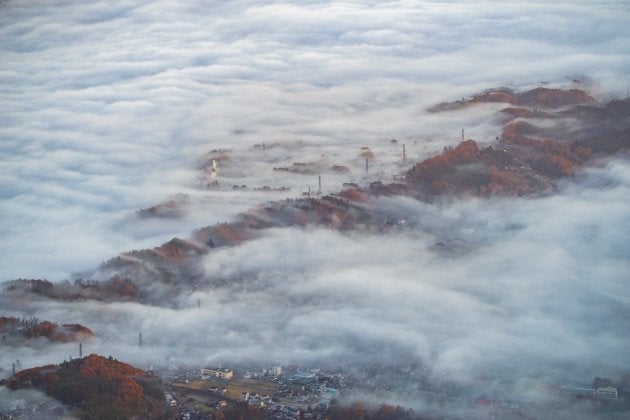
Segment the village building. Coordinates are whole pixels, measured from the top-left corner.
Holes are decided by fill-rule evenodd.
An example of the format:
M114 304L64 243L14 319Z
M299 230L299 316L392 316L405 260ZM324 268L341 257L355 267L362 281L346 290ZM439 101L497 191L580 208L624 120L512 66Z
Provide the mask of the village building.
M618 392L617 388L610 386L606 387L598 387L595 393L598 399L615 400L618 398Z
M560 395L567 397L582 399L595 399L595 389L587 387L573 386L562 386L560 389Z
M223 368L201 368L200 372L202 377L206 378L207 377L215 377L223 379L232 379L234 375L233 371L229 369Z
M273 376L280 376L283 372L283 370L281 366L273 366L269 371L269 373Z
M315 374L309 373L297 372L293 377L289 378L289 382L294 385L298 386L303 387L313 384L317 382L317 378Z

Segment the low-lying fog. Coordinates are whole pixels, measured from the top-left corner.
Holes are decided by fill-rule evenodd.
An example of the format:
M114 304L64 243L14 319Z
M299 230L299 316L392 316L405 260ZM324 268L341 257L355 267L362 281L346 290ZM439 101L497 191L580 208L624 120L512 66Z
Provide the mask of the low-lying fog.
M174 297L181 304L178 310L132 303L75 302L71 304L46 301L0 302L10 313L30 315L59 322L81 322L93 329L99 337L84 345L84 351L114 356L146 367L152 364L185 364L191 366L235 362L329 363L419 364L436 377L447 377L466 382L484 375L546 376L563 380L591 381L594 376L620 377L629 364L627 332L630 327L630 302L627 291L630 214L630 164L626 161L613 161L598 168L589 169L574 182L564 183L558 195L537 199L485 200L469 199L439 204L426 204L404 198L382 198L377 205L385 212L397 215L407 226L384 237L359 233L342 234L324 229L271 229L262 237L237 247L214 250L202 260L209 287ZM26 349L6 349L1 356L5 367L18 357L30 366L56 359L49 353ZM76 345L56 346L57 359L76 355ZM138 347L138 332L143 334L143 348Z

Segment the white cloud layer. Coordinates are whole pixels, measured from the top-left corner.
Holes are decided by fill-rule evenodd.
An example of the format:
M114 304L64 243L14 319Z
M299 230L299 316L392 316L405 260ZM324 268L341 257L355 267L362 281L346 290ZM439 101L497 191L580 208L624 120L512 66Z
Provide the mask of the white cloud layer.
M0 281L34 276L59 281L78 271L90 269L123 250L151 247L199 227L227 221L238 212L274 198L295 197L318 184L316 177L271 170L297 162L318 162L323 168L343 164L348 174L323 173L324 192L338 191L344 181L362 183L395 175L411 164L458 142L462 126L469 137L487 144L499 131L492 104L456 113L430 114L425 110L435 103L459 98L493 86L532 87L541 82L565 86L577 77L591 80L585 85L595 97L625 96L630 87L630 7L623 1L390 1L302 1L298 2L126 0L111 2L16 0L0 3ZM244 360L305 361L418 362L434 375L473 381L481 375L542 376L588 380L596 375L617 378L630 364L627 348L630 314L627 283L630 222L630 163L622 158L588 170L562 186L558 195L538 199L464 200L432 205L402 198L380 199L379 210L416 223L414 227L384 237L324 230L274 229L238 247L213 250L202 263L210 288L175 297L179 309L127 303L12 301L0 295L0 313L7 315L31 315L61 323L81 322L99 335L85 349L140 364L180 362L206 364ZM70 344L42 350L2 348L0 366L6 370L17 357L28 366L57 362L77 352ZM176 193L188 193L192 203L182 219L137 220L133 211L153 205ZM222 164L220 188L208 190L198 187L199 159L212 149L226 149L231 161ZM364 145L377 154L366 177L359 154ZM252 190L265 185L291 189L266 193ZM137 332L142 331L147 346L138 349ZM408 162L401 162L401 144L407 145ZM232 185L248 185L248 190L232 190ZM268 150L253 147L264 142Z
M177 309L132 303L58 302L35 299L14 301L0 296L0 304L11 315L28 315L60 322L80 322L94 329L99 337L83 344L84 351L108 355L143 366L186 364L190 366L245 363L332 365L420 366L430 378L447 378L463 383L477 383L482 378L500 377L516 381L526 378L546 378L555 384L587 383L597 375L618 380L630 365L627 332L630 327L630 303L627 284L630 217L630 164L626 161L615 161L587 171L574 182L564 183L557 195L535 199L460 200L429 204L401 197L378 199L379 210L415 225L385 236L355 233L345 234L324 229L271 229L261 237L236 247L215 249L204 258L203 267L208 286L173 297ZM40 350L28 348L6 349L0 356L0 366L7 368L17 357L28 366L54 362L77 353L76 344L64 344ZM421 398L402 385L385 400L421 407ZM137 345L140 330L143 335L143 348ZM544 403L543 395L531 397Z
M436 102L457 98L494 85L528 86L543 80L558 84L583 75L597 82L596 91L624 95L628 88L630 30L626 24L630 13L627 3L614 1L498 2L431 1L357 2L143 1L94 2L29 0L4 2L0 7L0 190L1 280L22 276L60 279L75 271L88 268L124 249L150 246L199 226L226 220L232 213L269 198L258 194L242 194L232 208L232 196L211 198L212 205L179 223L169 222L160 229L135 228L124 222L128 214L180 191L201 197L207 194L196 189L195 158L213 148L248 150L254 143L299 140L355 158L358 147L382 145L392 138L419 145L414 157L420 158L456 141L462 126L471 137L484 141L494 138L497 128L475 112L447 118L427 115L425 109ZM241 182L252 186L281 181L266 167ZM293 192L298 195L313 180L293 180ZM309 158L319 156L314 147Z

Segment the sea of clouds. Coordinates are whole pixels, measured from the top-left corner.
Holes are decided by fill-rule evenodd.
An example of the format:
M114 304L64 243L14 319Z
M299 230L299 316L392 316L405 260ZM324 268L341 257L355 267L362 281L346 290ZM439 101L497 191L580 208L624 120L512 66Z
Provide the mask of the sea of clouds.
M525 88L544 82L563 85L578 77L593 81L591 91L597 95L625 95L628 87L630 29L625 24L630 13L626 2L612 1L557 2L375 1L302 1L298 2L220 1L123 1L90 3L75 1L15 0L0 4L0 236L0 278L41 277L57 280L93 266L125 249L149 247L202 225L228 220L236 212L274 197L258 194L223 195L198 190L197 158L213 148L247 151L255 144L302 141L317 147L292 160L307 161L319 158L318 146L355 157L359 147L381 145L394 138L418 148L411 157L420 159L456 142L464 126L468 137L487 142L498 134L487 109L455 115L427 115L426 108L440 101L453 100L499 84ZM182 192L212 203L178 223L144 226L125 222L132 212ZM249 175L240 184L263 185L274 180L270 166ZM296 196L315 182L298 180L291 185Z
M302 1L298 2L220 1L130 1L100 2L15 0L0 3L0 280L35 276L56 281L92 268L122 251L155 246L175 236L186 237L192 229L230 220L235 214L272 199L298 196L318 183L316 177L273 171L272 167L317 161L349 167L345 175L324 174L324 192L338 191L344 181L362 183L399 174L411 164L457 143L464 127L467 137L488 144L501 132L491 104L456 113L432 114L425 110L438 102L461 99L489 87L583 86L598 99L627 96L630 70L630 5L621 1L544 2L452 1ZM409 227L380 236L315 229L271 229L260 238L237 247L212 250L201 264L210 287L173 297L177 304L169 308L131 303L15 301L0 296L1 314L86 324L98 334L85 350L140 364L206 364L260 361L278 363L326 361L419 364L433 376L471 382L481 375L549 377L588 382L595 376L618 378L630 364L627 351L630 314L627 274L630 270L630 162L621 158L602 162L561 185L556 195L526 199L466 199L427 204L404 198L382 198L375 204L380 211L406 221ZM57 362L77 353L73 344L43 351L31 348L3 349L0 362L5 375L14 359L21 359L25 367ZM193 203L180 219L140 220L133 213L179 193L186 193ZM212 149L225 149L231 158L219 188L207 190L198 181L202 159ZM370 176L365 176L359 148L370 147L376 154ZM289 192L259 193L254 186L289 187ZM407 145L408 162L400 160L401 144ZM137 347L137 332L142 331L146 346ZM231 184L248 185L247 191L232 191ZM264 153L254 145L271 145Z
M290 364L352 369L360 366L420 368L387 394L348 397L403 404L421 410L431 409L413 389L419 373L433 381L452 381L470 388L475 398L490 390L483 383L495 379L516 383L532 380L555 385L588 384L597 376L619 380L629 369L627 332L630 327L630 301L627 284L630 217L630 166L627 161L611 161L585 171L576 180L563 183L556 195L541 198L456 200L429 204L402 197L382 198L375 204L380 212L406 221L411 225L379 236L312 228L277 228L239 246L215 249L201 260L208 285L176 295L167 307L134 303L65 302L0 296L7 315L30 316L67 323L80 322L94 329L98 337L83 342L83 352L110 355L148 369L153 367L222 365L227 366ZM46 347L4 348L0 360L4 376L17 358L26 367L77 357L78 346L73 343ZM549 393L533 389L516 391L509 398L542 405L540 410L559 410L566 403ZM452 401L455 406L442 408L470 419L469 405ZM569 408L567 413L553 412L560 418L594 418L591 411L580 414ZM138 343L139 331L144 339L141 347Z

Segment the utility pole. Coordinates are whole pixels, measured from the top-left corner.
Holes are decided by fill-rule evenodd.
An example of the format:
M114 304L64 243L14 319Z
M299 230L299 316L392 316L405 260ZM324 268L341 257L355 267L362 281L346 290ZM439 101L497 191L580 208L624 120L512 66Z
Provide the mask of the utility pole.
M462 127L461 132L461 137L463 143L464 140L464 130Z
M368 162L368 158L366 156L365 161L365 170L367 176L368 173L369 166Z
M403 151L402 155L403 163L406 159L406 147L404 143L402 146L403 147Z
M82 348L82 342L80 342L79 345L79 357L81 358L83 357Z
M12 375L14 378L16 371L15 362L13 362L12 365Z
M318 175L318 195L321 195L322 191L322 188L321 175Z
M142 334L140 331L139 336L139 347L142 347Z

